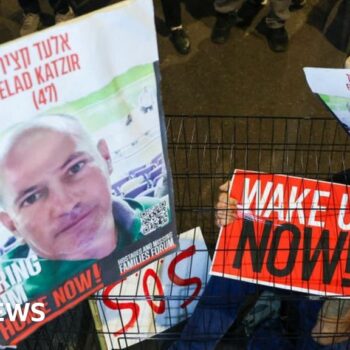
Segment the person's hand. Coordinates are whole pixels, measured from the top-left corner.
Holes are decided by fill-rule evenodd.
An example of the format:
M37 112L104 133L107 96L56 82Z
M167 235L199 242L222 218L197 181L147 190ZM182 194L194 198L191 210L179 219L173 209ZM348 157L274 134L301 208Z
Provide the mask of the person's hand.
M319 313L317 322L312 331L312 336L314 340L320 344L325 346L334 344L342 342L349 340L350 322L350 300L340 299L334 299L330 300L326 300L323 305Z
M229 197L229 188L230 184L228 180L227 182L220 186L219 189L220 191L217 204L216 205L216 224L219 226L223 226L234 222L237 217L237 200Z

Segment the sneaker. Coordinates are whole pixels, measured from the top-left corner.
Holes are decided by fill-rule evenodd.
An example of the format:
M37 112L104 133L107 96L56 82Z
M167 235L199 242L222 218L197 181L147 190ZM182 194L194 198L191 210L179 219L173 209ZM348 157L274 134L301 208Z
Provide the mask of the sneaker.
M184 29L180 28L172 30L171 31L170 40L171 40L175 48L179 53L184 55L189 53L191 45L190 40L187 34Z
M306 0L292 0L291 3L290 7L289 8L290 11L295 11L300 9L304 7L306 3Z
M211 38L212 42L219 44L223 44L224 43L228 40L230 33L231 29L236 23L236 12L228 12L230 13L220 14L222 13L217 13L216 20L212 31Z
M236 25L242 28L249 27L255 17L263 7L262 3L260 1L258 2L253 3L249 1L245 1L237 13L237 21Z
M272 28L268 27L266 23L265 18L263 18L261 22L258 24L256 28L257 32L264 36L267 40L269 46L272 51L277 52L284 52L287 50L289 41L288 34L284 26L279 28Z
M345 67L346 69L350 69L350 56L348 57L347 58L345 62Z
M69 11L68 12L64 14L58 13L55 16L55 23L58 24L72 19L75 18L75 15L71 7L69 7Z
M41 22L40 15L35 13L26 13L28 14L24 14L23 21L22 25L20 29L20 36L24 36L35 32L40 29L41 25L42 25Z

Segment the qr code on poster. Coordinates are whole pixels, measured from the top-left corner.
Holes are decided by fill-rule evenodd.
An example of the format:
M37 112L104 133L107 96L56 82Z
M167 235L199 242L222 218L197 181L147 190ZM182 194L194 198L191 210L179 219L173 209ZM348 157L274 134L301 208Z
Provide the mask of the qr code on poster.
M141 224L142 222L141 232L146 235L165 225L169 222L169 218L167 201L163 199L160 203L149 209L148 209L141 214Z

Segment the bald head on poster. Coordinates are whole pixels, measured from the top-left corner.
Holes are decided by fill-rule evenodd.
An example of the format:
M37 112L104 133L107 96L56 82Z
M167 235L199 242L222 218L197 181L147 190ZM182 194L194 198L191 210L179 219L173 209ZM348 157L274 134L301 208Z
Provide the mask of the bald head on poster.
M65 115L41 116L19 124L6 131L0 142L0 199L3 210L0 214L0 222L17 237L22 238L39 257L57 260L100 259L110 254L117 246L118 234L113 215L111 189L109 177L112 172L111 157L105 140L100 140L96 145L76 118Z

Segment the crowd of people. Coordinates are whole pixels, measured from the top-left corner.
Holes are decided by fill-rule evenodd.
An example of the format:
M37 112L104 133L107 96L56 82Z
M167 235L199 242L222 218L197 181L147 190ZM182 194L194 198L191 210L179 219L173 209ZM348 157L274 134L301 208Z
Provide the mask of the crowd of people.
M243 28L247 28L252 22L255 17L263 7L264 0L247 0L242 2L241 0L215 0L213 5L215 10L216 20L212 30L211 39L213 43L222 44L228 40L230 34L231 28L235 26ZM270 7L269 14L260 21L255 29L266 38L269 46L274 52L283 52L287 50L288 46L288 34L285 28L285 24L289 17L291 11L301 9L305 4L307 0L271 0L269 6ZM187 54L190 50L190 39L183 27L181 20L180 0L162 0L163 9L166 23L170 30L171 34L171 39L177 51L182 54Z
M302 9L306 4L306 0L272 0L268 1L264 0L213 0L213 5L215 12L216 20L212 29L211 38L212 42L216 44L224 44L229 38L231 29L236 26L243 29L247 28L251 25L253 20L266 3L268 3L269 9L269 13L258 24L255 29L260 34L266 38L269 48L275 52L285 52L288 48L289 39L287 30L285 25L290 16L290 12ZM183 26L181 16L181 0L161 0L164 14L165 22L170 32L170 38L176 50L181 54L185 55L190 52L191 44L190 38ZM350 56L346 59L345 68L350 68Z
M301 9L306 5L306 0L224 0L213 0L213 7L215 11L216 20L212 29L211 38L212 42L216 44L224 44L229 38L232 27L237 27L245 29L249 27L262 8L268 3L269 9L268 13L257 25L255 29L259 34L266 38L269 48L275 52L284 52L288 49L289 37L286 28L286 23L290 16L290 12ZM170 39L176 50L180 54L185 55L189 53L191 48L191 41L189 36L182 23L181 6L181 0L161 0L165 23L170 33ZM20 30L20 35L22 36L33 33L41 28L42 24L40 12L39 0L18 0L20 5L23 10L23 21ZM55 14L55 23L63 22L71 19L75 17L75 13L69 4L69 0L48 0ZM350 68L350 57L347 57L345 64L345 68Z
M42 27L41 15L40 17L41 12L39 0L18 0L19 4L23 11L23 20L22 25L20 29L20 35L23 36L33 33ZM55 23L57 24L71 19L75 17L75 15L70 5L69 4L68 0L48 0L54 12L55 16Z

